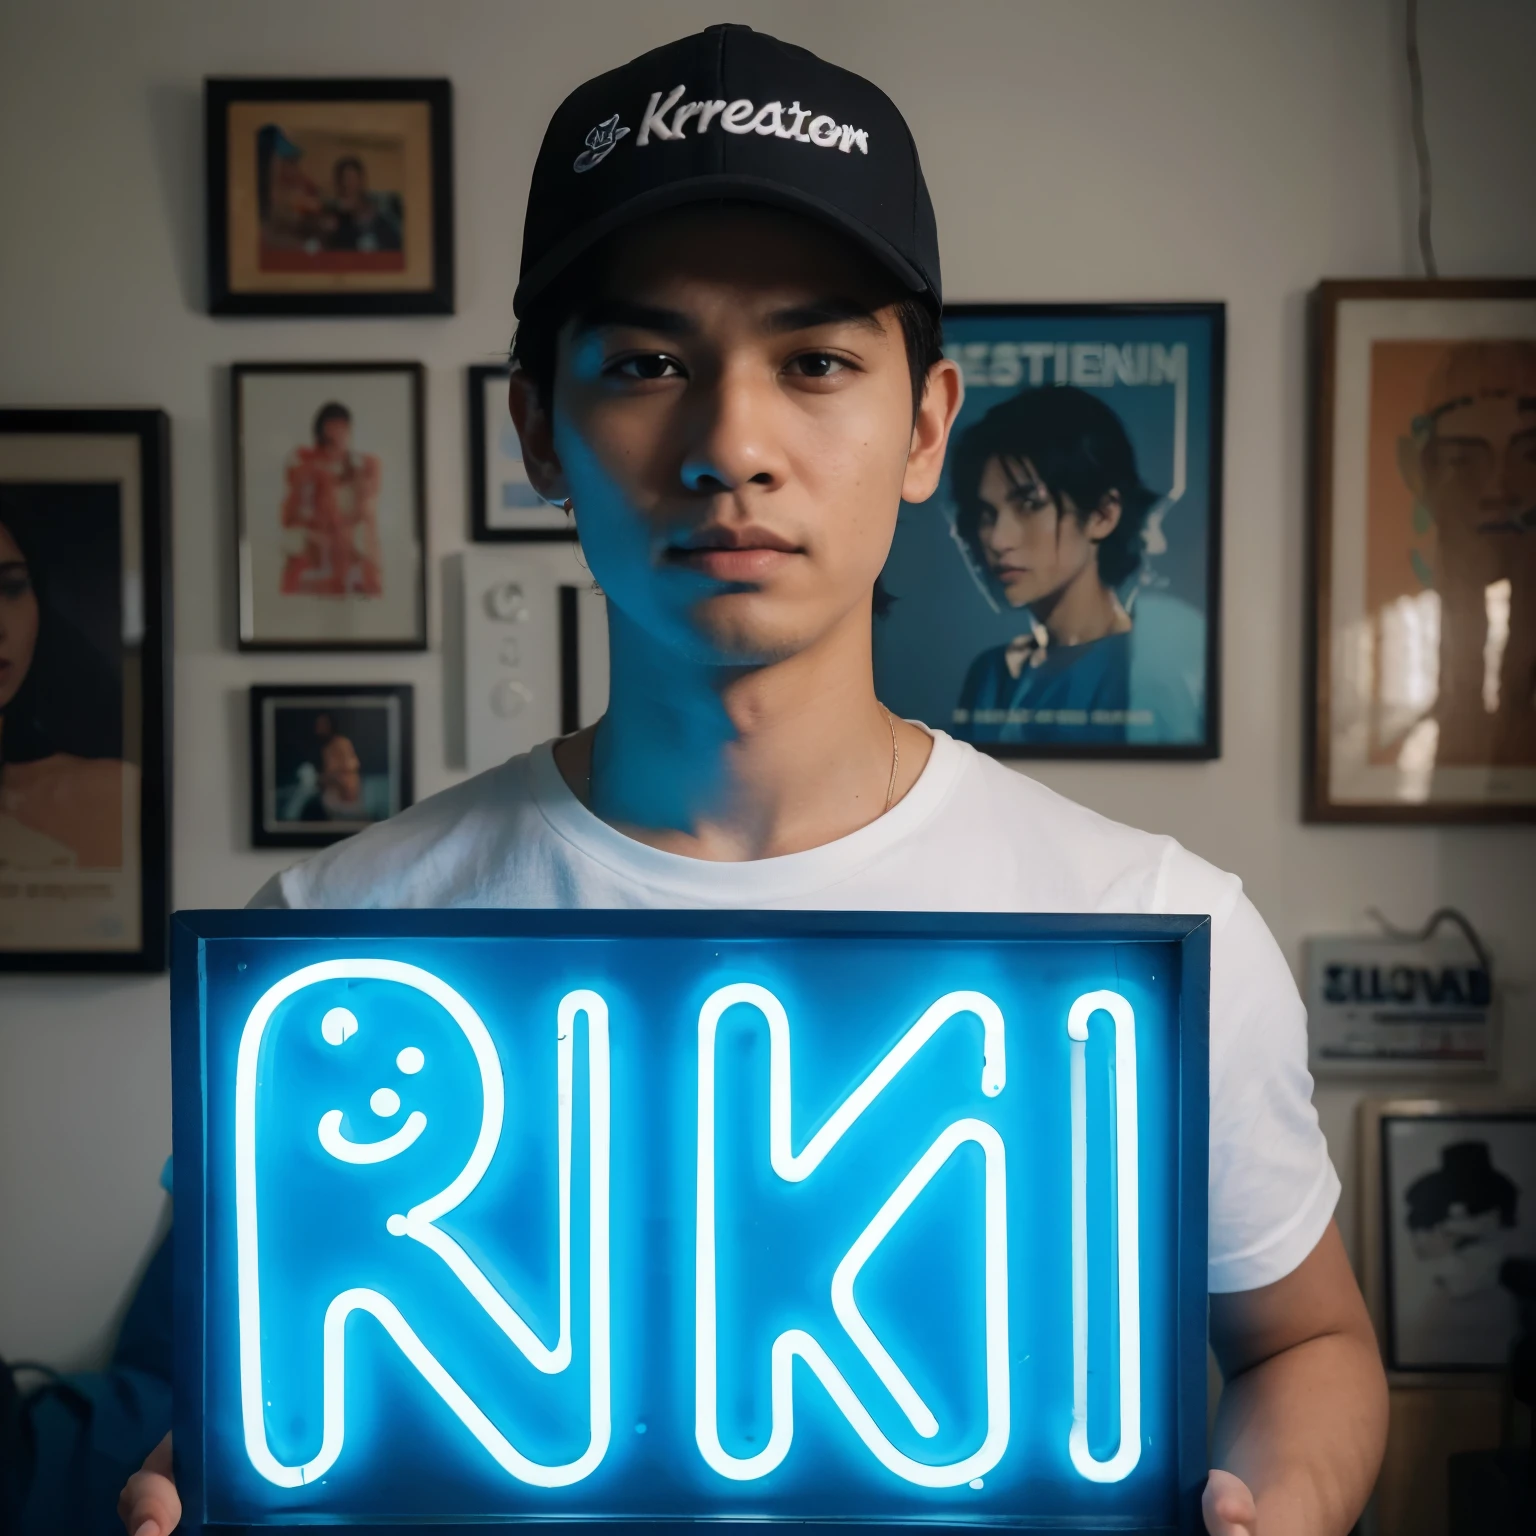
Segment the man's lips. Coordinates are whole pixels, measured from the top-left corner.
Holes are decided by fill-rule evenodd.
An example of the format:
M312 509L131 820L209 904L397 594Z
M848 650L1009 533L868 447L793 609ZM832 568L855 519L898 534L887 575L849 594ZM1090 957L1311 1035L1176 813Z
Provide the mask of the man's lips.
M792 541L770 530L753 527L738 529L704 527L665 549L664 558L667 564L693 570L717 579L734 582L749 582L763 579L805 551Z

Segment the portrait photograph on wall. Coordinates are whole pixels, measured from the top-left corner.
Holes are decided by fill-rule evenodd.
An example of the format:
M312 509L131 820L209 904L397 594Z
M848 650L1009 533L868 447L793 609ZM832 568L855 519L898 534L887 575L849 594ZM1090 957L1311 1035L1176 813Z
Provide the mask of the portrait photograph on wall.
M1324 282L1315 295L1316 350L1312 709L1307 814L1313 820L1435 822L1536 819L1536 281Z
M237 364L232 371L235 454L240 645L242 649L422 649L426 647L423 425L423 369L416 363Z
M468 412L470 447L471 538L477 542L505 542L576 539L575 523L562 507L546 502L531 485L523 462L522 448L508 410L508 368L503 365L472 365L468 370Z
M169 617L169 421L157 410L4 410L0 412L0 969L164 970L168 911Z
M962 367L966 398L953 432L940 490L927 503L901 506L893 545L877 591L874 646L878 694L890 708L1004 757L1210 758L1219 754L1219 551L1225 308L1221 304L949 305L944 314L945 352Z
M257 847L312 847L330 844L398 813L413 802L413 739L412 688L408 685L339 685L335 686L253 686L249 693L252 754L252 842Z
M1377 1224L1368 1237L1368 1287L1381 1331L1387 1368L1398 1378L1443 1378L1444 1373L1495 1373L1505 1370L1522 1331L1521 1311L1536 1280L1536 1106L1430 1100L1387 1100L1363 1105L1362 1144L1366 1220Z
M451 85L446 79L211 79L204 82L209 310L217 314L312 315L451 313L454 305Z

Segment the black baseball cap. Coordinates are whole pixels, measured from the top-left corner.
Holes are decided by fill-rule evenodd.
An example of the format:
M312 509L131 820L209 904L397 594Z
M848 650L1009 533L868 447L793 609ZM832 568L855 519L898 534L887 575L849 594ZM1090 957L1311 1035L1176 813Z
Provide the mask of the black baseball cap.
M936 220L912 136L896 105L872 83L807 51L741 25L713 25L701 33L661 46L576 88L557 109L544 136L531 181L514 314L521 315L570 263L612 231L646 214L698 202L726 199L770 205L803 213L849 236L937 310L942 300Z

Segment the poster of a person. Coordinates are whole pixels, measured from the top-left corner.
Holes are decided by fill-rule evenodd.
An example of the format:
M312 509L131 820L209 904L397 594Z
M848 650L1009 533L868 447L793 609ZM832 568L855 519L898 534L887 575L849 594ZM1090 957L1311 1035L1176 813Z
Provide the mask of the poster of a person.
M236 365L233 371L236 431L238 545L240 561L240 635L243 648L419 649L425 645L424 485L421 366L413 363Z
M876 678L891 707L1003 755L1211 757L1216 752L1217 564L1223 316L1219 305L956 307L945 316L946 350L962 366L967 390L938 497L924 506L903 507L882 582L882 612L875 621Z
M1519 1303L1505 1281L1507 1260L1536 1260L1536 1115L1392 1117L1384 1120L1384 1182L1388 1225L1389 1365L1396 1370L1497 1370L1505 1367L1520 1330Z

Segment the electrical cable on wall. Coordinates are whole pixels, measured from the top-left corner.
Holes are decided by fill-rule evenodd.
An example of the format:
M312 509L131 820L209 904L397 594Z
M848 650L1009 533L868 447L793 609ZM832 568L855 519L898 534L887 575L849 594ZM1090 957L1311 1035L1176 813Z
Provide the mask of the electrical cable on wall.
M1418 0L1406 0L1406 51L1410 92L1411 123L1418 178L1418 216L1417 229L1420 254L1426 277L1433 279L1438 278L1438 268L1432 244L1431 223L1432 199L1430 153L1425 126L1423 81L1418 42Z

